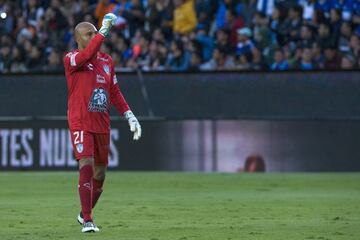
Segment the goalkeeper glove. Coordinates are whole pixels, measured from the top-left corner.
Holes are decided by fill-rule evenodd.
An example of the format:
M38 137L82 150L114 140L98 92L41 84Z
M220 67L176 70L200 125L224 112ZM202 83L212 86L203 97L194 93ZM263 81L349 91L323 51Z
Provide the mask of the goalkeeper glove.
M99 31L99 33L103 35L104 37L108 36L109 33L111 28L115 23L115 21L117 17L112 13L107 13L103 18L102 22L102 26Z
M129 110L124 113L124 116L128 121L130 127L130 131L134 133L133 140L139 140L142 132L141 127L137 119L134 114L133 114L131 110Z

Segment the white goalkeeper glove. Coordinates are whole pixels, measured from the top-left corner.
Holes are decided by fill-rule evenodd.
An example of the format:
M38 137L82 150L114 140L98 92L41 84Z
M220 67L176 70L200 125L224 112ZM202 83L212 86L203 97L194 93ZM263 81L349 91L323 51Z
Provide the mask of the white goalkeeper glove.
M142 131L139 122L135 116L132 112L133 111L129 110L124 113L124 116L128 121L130 127L130 131L134 133L133 140L139 140L141 136Z
M99 33L103 35L104 37L108 36L109 33L112 26L114 25L117 18L113 13L107 13L103 18L102 22L102 26L99 31Z

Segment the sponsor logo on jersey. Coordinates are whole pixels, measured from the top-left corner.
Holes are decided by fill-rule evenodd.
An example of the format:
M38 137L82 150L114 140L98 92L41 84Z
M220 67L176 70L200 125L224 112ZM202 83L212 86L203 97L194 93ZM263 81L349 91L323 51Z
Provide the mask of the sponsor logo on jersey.
M91 112L107 112L108 110L108 94L105 89L101 88L97 88L95 89L94 89L89 103L88 106L88 111Z
M76 147L76 149L78 153L82 153L83 151L83 144L77 144Z
M103 67L103 68L106 73L106 74L110 76L110 69L108 65L104 64Z
M109 60L105 58L101 57L98 57L96 58L102 61L108 62Z
M101 76L103 75L97 74L96 78L96 82L99 83L106 83L105 77Z

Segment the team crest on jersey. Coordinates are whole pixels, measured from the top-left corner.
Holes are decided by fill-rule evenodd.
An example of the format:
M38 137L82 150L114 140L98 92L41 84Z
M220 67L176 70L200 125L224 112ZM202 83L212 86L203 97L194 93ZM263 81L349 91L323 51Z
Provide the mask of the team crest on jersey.
M77 144L76 147L78 153L82 153L83 151L83 144Z
M104 64L103 67L103 68L107 75L110 75L110 69L108 65Z
M102 88L96 88L95 90L94 88L88 107L88 111L91 112L107 112L108 110L108 93Z

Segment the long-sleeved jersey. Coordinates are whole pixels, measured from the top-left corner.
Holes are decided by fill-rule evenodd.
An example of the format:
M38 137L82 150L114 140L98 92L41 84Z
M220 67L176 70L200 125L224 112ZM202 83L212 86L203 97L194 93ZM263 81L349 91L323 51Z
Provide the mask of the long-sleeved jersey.
M130 109L122 94L118 86L113 64L112 59L108 54L98 52L105 37L98 33L90 42L85 49L81 51L77 50L67 53L63 59L68 88L68 121L70 130L82 130L97 133L109 133L110 129L110 121L109 114L111 102L121 115Z

